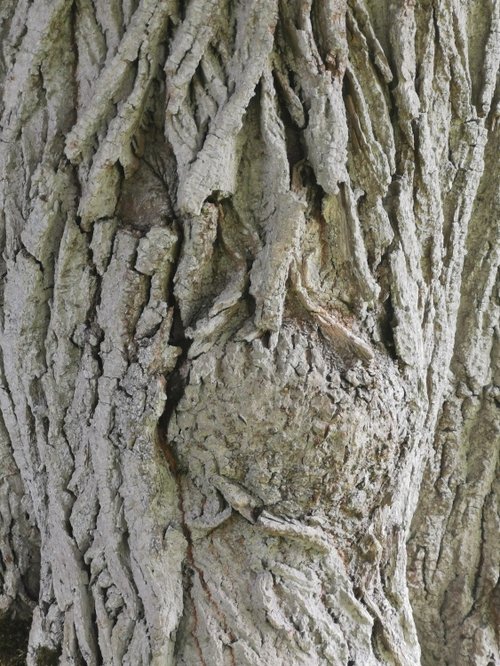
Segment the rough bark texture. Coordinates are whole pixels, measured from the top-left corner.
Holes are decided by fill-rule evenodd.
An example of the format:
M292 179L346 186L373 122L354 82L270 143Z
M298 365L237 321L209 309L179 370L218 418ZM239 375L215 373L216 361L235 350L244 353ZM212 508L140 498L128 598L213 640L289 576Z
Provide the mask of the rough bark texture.
M0 616L31 620L27 664L34 665L51 655L63 664L166 665L491 665L499 663L498 365L499 65L500 49L498 0L3 0L0 6L0 242L2 247L0 403Z

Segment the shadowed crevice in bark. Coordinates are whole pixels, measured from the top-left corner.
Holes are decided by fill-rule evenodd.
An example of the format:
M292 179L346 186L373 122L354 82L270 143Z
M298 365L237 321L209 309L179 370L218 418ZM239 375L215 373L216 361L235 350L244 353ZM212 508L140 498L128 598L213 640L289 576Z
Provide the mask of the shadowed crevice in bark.
M0 663L4 666L21 666L26 663L26 658L28 646L29 633L31 625L31 620L5 615L0 620Z

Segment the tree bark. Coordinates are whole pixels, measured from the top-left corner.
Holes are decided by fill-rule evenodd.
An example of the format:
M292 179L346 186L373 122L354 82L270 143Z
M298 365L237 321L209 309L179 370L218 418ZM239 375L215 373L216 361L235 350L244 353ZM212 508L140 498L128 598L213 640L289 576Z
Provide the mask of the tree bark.
M26 663L162 665L492 665L499 663L498 362L498 290L500 5L497 0L178 0L4 0L0 6L0 207L2 259L0 366L0 625L29 620Z

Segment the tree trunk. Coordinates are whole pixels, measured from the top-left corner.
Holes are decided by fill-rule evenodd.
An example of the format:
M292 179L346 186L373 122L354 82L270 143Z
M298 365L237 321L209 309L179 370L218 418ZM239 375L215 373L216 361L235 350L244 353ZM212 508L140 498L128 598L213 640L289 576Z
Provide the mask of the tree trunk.
M496 0L128 0L3 0L0 9L1 54L0 203L2 266L0 385L0 633L28 621L27 664L185 665L488 666L499 663L498 400L498 324L499 114L500 3Z

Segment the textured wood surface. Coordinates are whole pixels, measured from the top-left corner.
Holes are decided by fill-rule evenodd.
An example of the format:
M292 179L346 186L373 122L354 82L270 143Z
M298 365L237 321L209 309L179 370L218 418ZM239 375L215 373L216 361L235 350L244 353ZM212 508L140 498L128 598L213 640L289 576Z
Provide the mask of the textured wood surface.
M80 0L2 0L0 7L0 326L0 616L32 620L27 663L34 666L49 649L63 664L178 665L492 666L498 662L499 573L498 452L499 448L498 293L500 2L494 0Z

